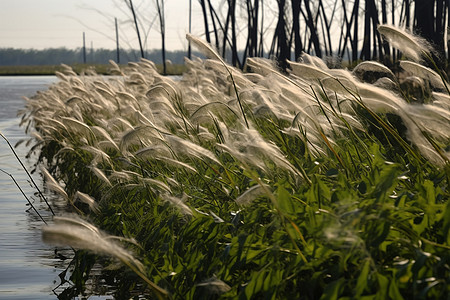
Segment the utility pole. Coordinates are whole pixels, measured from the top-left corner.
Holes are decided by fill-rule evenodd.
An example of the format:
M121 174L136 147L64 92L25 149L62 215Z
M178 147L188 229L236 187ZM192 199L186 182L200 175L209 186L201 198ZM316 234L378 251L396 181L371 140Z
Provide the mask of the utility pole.
M192 8L192 0L189 0L189 34L191 34L191 24ZM189 39L188 44L188 58L191 59L191 43Z
M83 32L83 63L86 64L86 51L85 36L85 32Z
M93 41L91 41L91 62L94 63L94 52Z
M118 27L117 18L115 18L115 24L116 40L116 48L117 62L119 65L120 61L120 57L119 42L119 38Z

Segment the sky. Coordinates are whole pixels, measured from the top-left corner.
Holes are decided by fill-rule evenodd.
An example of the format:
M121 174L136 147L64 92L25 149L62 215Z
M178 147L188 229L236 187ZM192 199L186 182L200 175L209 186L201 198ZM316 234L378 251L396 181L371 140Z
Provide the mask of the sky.
M124 0L0 0L0 48L10 48L41 49L65 47L71 49L82 47L83 43L83 32L85 32L86 47L113 49L116 47L115 35L114 18L118 20L120 46L126 49L139 48L136 32L131 17L131 13ZM165 0L166 24L166 49L171 50L187 50L187 45L185 36L188 31L189 0ZM156 17L156 9L155 0L132 0L135 8L141 19L141 35L147 36L145 49L160 49L161 45L159 23ZM192 33L199 36L203 31L201 9L197 0L192 0Z

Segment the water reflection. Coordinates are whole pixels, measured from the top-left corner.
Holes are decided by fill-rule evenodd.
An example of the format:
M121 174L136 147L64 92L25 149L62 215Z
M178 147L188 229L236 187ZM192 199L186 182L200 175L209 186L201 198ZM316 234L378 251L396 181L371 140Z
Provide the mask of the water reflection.
M28 196L32 198L37 209L48 220L50 216L44 204L32 195L36 192L31 187L25 174L3 138L0 142L0 168L4 171L0 173L0 201L1 205L0 214L0 299L55 299L52 283L58 281L58 275L61 269L55 267L57 260L54 255L54 248L42 243L40 229L43 223L37 214L32 211L11 178L6 172L12 175ZM17 110L22 108L24 104L23 96L31 96L36 90L44 88L56 79L53 77L0 77L0 130L13 145L22 139L26 137L19 125L20 120L16 117ZM29 168L30 164L25 158L28 149L23 145L16 149L19 156ZM39 180L38 175L34 179Z
M74 254L70 248L57 248L44 244L41 239L41 228L44 224L40 217L30 206L8 174L11 174L32 202L36 209L46 222L51 222L52 216L45 203L37 196L36 191L31 185L28 177L4 140L0 138L0 204L0 300L10 300L19 299L23 300L58 299L74 299L70 293L72 285L66 281L70 276L70 261ZM46 89L50 84L56 81L56 76L44 76L40 77L0 77L0 130L8 139L13 146L21 140L28 139L24 132L24 128L19 127L20 120L17 116L17 111L23 109L25 102L23 96L31 97L38 90ZM101 265L95 265L91 272L92 275L87 283L87 294L100 294L104 296L89 296L89 299L113 299L105 295L113 293L114 288L106 283L101 271ZM25 142L15 148L18 155L30 172L37 157L26 159L29 149ZM60 214L66 210L66 203L61 202L56 196L45 194L55 212ZM37 174L33 174L34 181L41 186L41 177Z

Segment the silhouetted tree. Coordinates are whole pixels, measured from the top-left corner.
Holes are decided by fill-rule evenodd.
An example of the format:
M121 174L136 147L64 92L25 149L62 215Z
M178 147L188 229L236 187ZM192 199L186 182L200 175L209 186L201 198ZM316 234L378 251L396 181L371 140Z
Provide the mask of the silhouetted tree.
M292 13L293 23L293 27L292 32L293 30L294 46L294 53L295 59L297 59L301 56L303 49L303 45L301 40L300 29L300 20L301 4L302 0L291 0Z
M164 0L156 0L157 11L159 19L160 29L161 38L162 46L161 50L162 54L163 72L164 75L167 74L166 58L165 41L165 19Z
M248 34L247 41L244 53L244 59L248 56L253 57L258 56L258 29L259 7L259 0L254 0L253 3L249 0L250 1L246 1L247 19L248 17L247 28Z
M136 31L138 39L140 49L141 57L144 58L144 51L141 38L140 32L138 24L137 17L133 4L132 0L129 0L129 7L132 13Z
M306 16L304 15L305 20L308 28L309 29L310 37L308 45L307 52L310 52L311 47L311 43L314 47L315 55L319 57L322 57L321 45L320 44L319 37L317 31L317 23L312 13L310 0L304 0L305 8L306 12Z
M290 57L290 50L288 46L288 41L286 33L286 21L285 17L286 5L286 0L277 0L278 8L278 19L273 41L272 46L271 53L274 53L276 55L279 65L282 70L285 70L287 66L287 61Z
M293 53L296 60L303 51L319 57L337 55L342 58L346 57L352 61L378 59L386 63L390 62L384 57L396 60L398 52L382 39L376 28L381 24L388 23L414 30L428 40L441 52L448 51L444 41L444 27L450 22L449 7L449 0L357 0L350 2L343 0L268 0L224 0L217 2L209 0L199 0L203 13L206 40L211 43L211 33L215 35L215 46L221 49L221 55L226 58L228 49L231 50L231 63L236 66L242 66L248 56L260 56L264 54L264 46L271 32L272 36L268 55L276 57L283 68L285 60ZM239 63L238 50L238 41L246 40L243 61ZM333 31L339 33L336 45L332 45L336 39L332 36ZM246 29L238 28L237 24L246 24ZM273 16L273 20L265 21L268 15ZM237 8L241 8L241 13L237 15ZM269 14L264 13L270 5ZM275 12L272 4L276 4L277 8ZM267 24L276 24L269 28Z
M444 39L444 30L446 22L446 14L448 14L448 10L449 0L415 0L414 27L416 32L431 43L434 48L438 51L438 55L433 55L435 62L442 66L444 65L444 55L445 48Z
M205 32L205 38L208 43L211 43L209 28L208 22L207 11L207 6L206 8L207 2L204 0L199 0L199 4L200 4L202 10Z

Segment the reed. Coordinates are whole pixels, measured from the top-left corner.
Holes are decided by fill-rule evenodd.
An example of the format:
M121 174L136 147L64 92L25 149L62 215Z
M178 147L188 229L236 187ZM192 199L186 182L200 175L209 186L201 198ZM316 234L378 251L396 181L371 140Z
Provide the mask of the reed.
M157 293L178 299L259 297L285 299L385 297L410 298L416 295L437 299L448 294L450 285L447 267L450 231L450 211L448 186L450 137L449 96L438 82L437 71L422 67L420 55L432 51L414 37L397 28L380 27L380 31L392 41L410 40L404 47L414 48L409 55L416 61L401 63L408 69L421 70L421 80L431 88L427 100L412 102L407 90L400 91L401 80L380 63L363 61L354 71L330 69L321 61L306 55L297 63L291 62L292 73L282 73L271 60L254 58L247 60L250 73L244 73L226 64L209 45L195 37L188 37L215 60L186 60L187 71L179 82L159 75L151 62L144 60L126 67L114 66L120 77L111 80L73 75L70 71L61 74L59 83L27 100L22 123L37 131L34 150L39 152L38 164L47 163L56 182L63 182L68 199L80 199L73 204L98 226L112 235L136 240L139 245L135 254L143 265L126 264ZM84 223L80 235L62 241L70 244L76 239L94 238L105 244L105 254L109 239ZM364 82L365 72L380 74L387 86L377 81ZM125 285L134 279L131 275L115 271L114 276ZM46 229L46 236L58 235L59 227ZM82 286L83 278L74 276L73 281Z
M54 219L55 225L43 227L43 240L47 243L58 245L69 245L76 248L87 249L96 253L109 255L116 258L131 269L148 284L153 290L158 299L163 299L167 296L167 292L156 285L145 276L144 266L126 250L115 242L116 237L106 235L99 231L96 227L77 218L55 217Z
M33 210L35 212L45 225L47 225L47 223L40 213L36 208L33 203L24 191L20 185L15 179L13 175L9 173L2 169L0 169L0 171L9 176L21 193L27 201L30 206Z
M38 186L32 177L30 173L21 160L11 144L8 139L4 136L2 132L0 132L0 136L5 140L12 152L20 164L22 168L27 175L34 188L38 191L39 197L46 203L49 210L54 216L55 214L47 199L43 194ZM10 174L8 174L14 181L21 191L22 191L14 179ZM26 196L27 200L29 199ZM37 212L35 209L34 210Z

